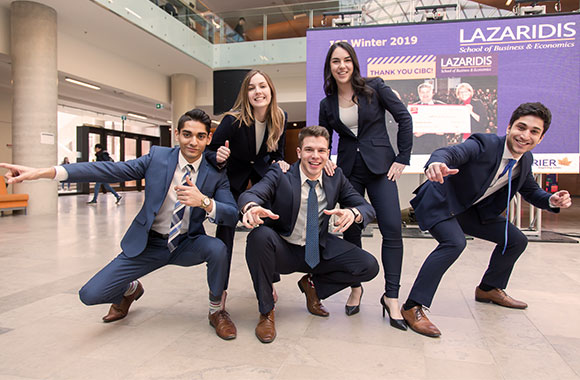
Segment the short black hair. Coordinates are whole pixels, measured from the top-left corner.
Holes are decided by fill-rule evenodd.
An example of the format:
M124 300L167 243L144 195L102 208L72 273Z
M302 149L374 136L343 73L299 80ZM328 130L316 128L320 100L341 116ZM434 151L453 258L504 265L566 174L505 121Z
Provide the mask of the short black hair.
M103 148L102 144L99 143L95 145L94 148L97 149L103 150Z
M550 126L552 116L550 110L540 102L534 102L532 103L524 103L518 106L512 114L510 119L509 126L511 127L515 121L522 117L530 115L535 116L543 120L544 126L542 136L546 133Z
M307 137L324 137L329 143L330 137L328 130L324 127L320 126L309 126L301 129L298 136L298 147L302 148L303 140Z
M179 118L177 129L179 133L184 126L187 121L196 121L200 122L206 126L206 130L209 135L211 128L211 120L209 116L203 110L199 109L191 109Z

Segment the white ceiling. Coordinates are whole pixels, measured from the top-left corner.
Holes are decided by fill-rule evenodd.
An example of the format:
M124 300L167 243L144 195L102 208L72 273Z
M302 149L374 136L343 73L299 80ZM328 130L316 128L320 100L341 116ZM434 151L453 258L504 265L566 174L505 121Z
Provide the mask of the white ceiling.
M58 31L93 46L123 58L137 65L167 76L176 73L191 74L197 78L199 88L212 88L212 70L196 60L89 0L36 0L55 9L58 16ZM98 112L119 116L130 111L148 116L153 122L164 123L172 118L170 104L161 110L156 110L155 105L160 100L147 98L95 82L89 78L75 78L88 81L101 87L101 91L90 90L64 81L64 77L71 74L60 72L59 77L59 103ZM272 65L262 68L275 79L280 76L305 76L305 64L295 65ZM305 102L294 102L280 104L292 116L292 120L305 120ZM10 89L10 57L0 55L0 86ZM210 115L214 114L212 104L200 105ZM0 0L0 7L9 8L12 0ZM257 0L247 0L248 4L260 4L265 3Z

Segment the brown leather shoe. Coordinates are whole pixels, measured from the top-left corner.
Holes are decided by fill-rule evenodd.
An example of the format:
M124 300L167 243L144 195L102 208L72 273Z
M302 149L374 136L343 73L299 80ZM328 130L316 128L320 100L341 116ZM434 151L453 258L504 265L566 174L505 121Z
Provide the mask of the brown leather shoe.
M489 291L484 291L477 287L476 286L475 293L475 300L479 302L488 303L494 303L498 305L510 308L520 309L524 309L529 306L524 302L520 301L514 299L510 296L503 290L498 288L493 289Z
M321 303L317 295L313 284L310 280L308 273L302 277L298 283L300 290L305 294L306 298L306 303L308 311L312 314L319 316L325 317L329 316L329 313Z
M401 308L401 312L404 319L409 327L418 333L426 336L433 337L439 337L441 334L440 330L428 319L423 310L423 306L416 306L408 310L404 310L404 308Z
M236 328L227 311L221 310L214 313L209 313L208 317L210 325L215 328L217 335L221 338L225 340L230 340L236 338L237 332Z
M275 321L274 311L273 309L266 314L260 314L259 321L255 329L255 334L258 339L263 343L270 343L276 338Z
M112 304L107 315L101 319L106 323L116 321L124 318L128 313L130 307L132 303L140 298L144 294L144 289L141 283L138 281L137 287L134 293L128 296L124 296L120 304Z

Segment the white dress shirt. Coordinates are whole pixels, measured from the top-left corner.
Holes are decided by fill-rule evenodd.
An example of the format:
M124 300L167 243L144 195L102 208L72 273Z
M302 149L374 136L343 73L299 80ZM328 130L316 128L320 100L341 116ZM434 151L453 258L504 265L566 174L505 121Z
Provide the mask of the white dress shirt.
M512 170L512 179L517 177L521 170L520 166L518 164L520 158L515 158L511 153L507 147L507 140L503 152L502 159L497 172L496 172L494 177L490 184L489 188L486 191L474 204L478 203L492 194L496 192L508 183L508 175L507 171L501 178L498 178L503 171L507 165L510 159L517 160Z
M263 141L267 127L267 123L265 122L261 122L257 120L255 120L255 127L256 147L256 153L257 155L259 151Z
M290 236L282 236L287 242L293 244L301 246L305 246L308 198L310 187L306 181L308 178L303 172L301 167L300 169L301 193L300 207L294 228ZM318 201L319 221L323 219L321 217L328 204L322 184L322 172L319 177L315 180L319 182L315 185Z

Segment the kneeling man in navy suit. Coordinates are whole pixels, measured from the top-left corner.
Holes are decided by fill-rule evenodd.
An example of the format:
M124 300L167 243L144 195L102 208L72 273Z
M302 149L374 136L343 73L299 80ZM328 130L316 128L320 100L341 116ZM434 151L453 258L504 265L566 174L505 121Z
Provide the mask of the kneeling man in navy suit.
M218 239L206 235L202 224L206 218L219 225L235 227L238 217L238 209L229 188L227 176L210 165L203 155L204 149L211 140L209 116L203 110L195 109L183 115L179 120L175 135L180 147L169 148L153 146L148 154L137 159L124 162L99 161L92 163L78 163L43 169L37 169L14 165L0 164L10 171L5 175L9 183L46 178L71 182L102 182L106 183L146 179L144 204L121 241L122 252L83 286L79 293L82 302L88 305L112 303L107 315L103 317L103 322L112 322L126 317L132 303L143 295L144 289L138 278L166 265L192 266L206 263L209 289L209 321L221 338L232 339L236 337L236 328L225 309L225 282L228 275L228 257L225 245Z
M300 290L305 293L308 312L325 318L329 314L320 301L354 284L369 281L377 275L379 270L377 261L371 254L348 242L328 233L329 217L336 215L335 232L343 232L354 222L364 226L375 218L374 208L354 189L338 167L333 176L327 176L323 170L329 158L329 134L325 127L304 127L300 132L297 151L299 159L285 174L278 165L272 165L263 179L239 197L238 204L243 214L243 222L246 227L255 229L247 236L246 258L259 304L260 317L255 332L258 339L264 343L272 342L276 336L274 320L274 304L272 285L274 274L307 273L298 283Z
M541 189L533 178L531 169L533 157L530 151L542 140L551 123L551 113L542 103L526 103L521 105L512 113L505 137L489 134L474 134L462 144L439 149L433 152L425 167L425 173L428 180L415 191L416 197L411 200L421 229L429 231L439 244L423 263L402 311L403 316L409 326L418 333L436 338L442 333L424 314L422 306L429 307L443 275L459 256L466 246L465 234L496 243L487 269L480 283L475 290L475 300L518 309L526 308L527 304L512 298L504 291L515 263L527 246L527 237L500 214L507 208L510 200L518 191L526 201L537 207L558 213L559 209L572 206L569 193L564 190L551 194Z

